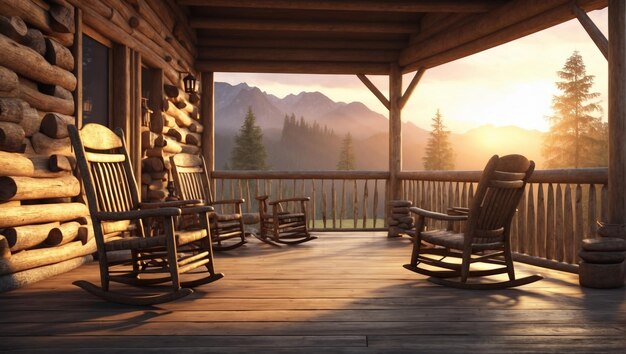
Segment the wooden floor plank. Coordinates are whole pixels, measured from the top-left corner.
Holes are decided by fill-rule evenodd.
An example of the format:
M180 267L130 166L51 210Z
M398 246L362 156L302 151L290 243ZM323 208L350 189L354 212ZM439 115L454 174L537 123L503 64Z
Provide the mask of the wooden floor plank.
M139 347L141 353L245 353L322 352L375 353L379 352L410 353L474 352L489 353L516 352L626 352L626 293L624 289L603 290L579 288L577 275L516 264L519 274L542 273L545 280L519 288L495 291L474 291L444 288L430 283L424 277L401 268L410 255L411 245L409 239L387 239L384 233L324 233L318 240L292 247L274 248L251 238L249 244L235 250L216 254L216 268L227 276L218 282L198 288L192 295L177 301L147 308L111 304L87 294L70 283L81 278L98 283L98 268L95 263L15 291L0 294L0 351L20 353L54 352L63 353L137 353Z

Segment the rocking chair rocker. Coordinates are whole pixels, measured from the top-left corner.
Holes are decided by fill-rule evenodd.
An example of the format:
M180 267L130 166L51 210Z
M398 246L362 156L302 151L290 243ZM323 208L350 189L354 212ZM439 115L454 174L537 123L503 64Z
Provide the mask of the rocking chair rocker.
M511 222L528 180L534 170L535 163L520 155L509 155L501 157L494 155L486 165L470 208L452 208L447 215L414 207L409 210L417 215L414 242L410 263L404 265L405 269L431 277L428 280L436 284L466 289L498 289L524 285L543 279L541 275L533 275L522 278L516 278L513 263L509 238ZM494 282L468 282L469 277L493 275L507 273L509 280ZM426 230L426 218L444 221L449 225L447 230ZM461 233L452 230L452 222L466 221L466 231ZM470 264L479 262L491 264L492 268L477 270L470 270ZM461 263L446 261L450 258L461 258ZM424 247L423 240L435 247ZM460 281L450 279L460 277Z
M111 302L135 305L151 305L171 301L191 294L194 287L221 279L223 274L215 272L208 223L208 215L214 209L206 206L194 206L200 201L182 201L158 203L140 203L135 180L121 129L114 132L99 124L87 124L79 132L75 126L67 126L86 194L96 240L101 282L101 287L83 280L73 283L88 292ZM182 232L174 231L174 217L183 214L198 214L202 224L201 228ZM141 292L114 292L109 289L109 282L114 282L143 287ZM171 282L171 290L149 290L144 287ZM197 269L193 277L186 281L180 281L180 274ZM150 229L155 224L162 225L156 229ZM127 259L119 260L121 252ZM150 223L151 219L159 222ZM202 266L206 271L199 271ZM180 208L187 205L191 207Z

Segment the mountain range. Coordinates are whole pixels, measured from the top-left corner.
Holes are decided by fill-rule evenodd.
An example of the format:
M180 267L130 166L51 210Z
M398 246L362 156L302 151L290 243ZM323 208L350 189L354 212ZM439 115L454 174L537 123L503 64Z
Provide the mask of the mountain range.
M227 165L234 142L234 138L242 124L248 108L252 109L258 125L262 128L270 165L272 169L335 169L339 151L318 152L328 156L315 156L315 163L307 164L301 161L296 167L282 159L281 135L285 116L294 114L298 119L302 118L307 122L331 129L337 136L339 142L348 131L352 135L356 156L357 170L386 170L388 166L388 118L371 110L361 102L336 102L319 92L302 92L281 98L244 83L233 85L221 82L215 82L215 104L216 166L219 170ZM521 153L534 160L540 168L542 163L541 148L544 133L512 126L500 127L485 125L462 134L451 133L450 138L455 154L455 170L470 170L481 169L489 157L494 154ZM425 148L430 132L406 121L403 125L403 170L421 170ZM403 116L409 116L410 112L404 111Z

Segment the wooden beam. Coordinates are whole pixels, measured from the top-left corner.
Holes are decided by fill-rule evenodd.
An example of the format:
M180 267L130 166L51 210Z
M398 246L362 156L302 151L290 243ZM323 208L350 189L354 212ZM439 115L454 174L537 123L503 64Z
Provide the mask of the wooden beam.
M202 48L198 50L198 60L248 60L271 61L321 61L344 62L378 62L389 63L397 60L399 53L398 51L349 50L345 50L337 49L333 50L319 49L273 49L251 48Z
M400 109L403 109L406 104L411 96L414 90L421 79L426 70L427 69L421 68L415 73L415 74L400 100Z
M417 25L411 22L342 22L300 21L292 20L288 21L272 20L238 19L208 18L195 17L190 19L191 28L200 29L229 30L264 31L285 31L331 32L370 33L393 33L408 34L417 32Z
M83 33L82 10L79 8L75 8L75 36L72 51L74 58L74 70L73 72L77 80L77 86L73 94L74 102L75 125L81 129L83 120L83 41Z
M398 50L403 49L406 45L406 41L396 40L345 40L319 39L309 39L305 40L299 39L252 38L201 37L198 40L199 49L204 49L201 47L243 48L279 48L302 49L357 49L380 50Z
M459 46L437 54L422 58L415 58L414 62L409 63L403 67L403 72L410 72L416 70L421 67L430 68L497 46L514 40L564 22L574 18L569 2L562 5L523 21L494 32L477 40L471 41ZM583 0L578 3L584 11L589 11L602 8L606 6L606 0Z
M572 2L571 5L574 13L581 24L606 59L608 59L608 40L587 14L587 13L580 8L575 2Z
M205 159L207 168L210 174L215 170L215 159L214 128L215 124L214 107L215 98L214 83L214 72L201 72L201 91L200 110L201 122L204 127L204 130L202 134L202 153Z
M125 133L126 144L130 147L131 141L130 133L131 111L131 99L132 95L131 86L131 52L130 48L121 44L115 44L112 51L112 67L113 73L112 78L112 95L111 99L112 105L111 123L113 128L122 128Z
M526 21L560 6L565 6L565 12L569 14L569 18L573 17L569 4L570 0L513 0L482 16L478 16L465 23L434 35L410 46L401 53L399 62L400 66L405 66L431 56L474 42L501 30L506 30L512 26ZM606 3L606 1L588 1L580 1L581 6L586 3Z
M312 62L308 61L296 62L286 62L250 61L240 60L242 61L229 60L219 61L196 61L196 70L200 71L221 72L245 72L268 73L291 73L314 74L359 74L357 73L385 75L389 73L389 65L385 63L342 62Z
M389 117L389 182L388 197L387 201L401 199L401 181L397 176L402 170L402 133L401 110L400 103L402 95L402 74L398 65L394 63L390 66L389 83L389 100L390 102ZM391 208L387 207L387 216L390 216ZM390 237L395 235L389 234Z
M324 0L295 1L289 0L178 0L179 5L195 6L218 7L274 9L307 10L350 11L369 11L392 12L483 12L488 11L498 5L501 2L486 0L477 1L455 0L420 0L414 1L404 0L370 1L346 0L348 1Z
M608 208L608 223L626 225L626 40L626 3L622 0L609 0L609 7L609 51L608 63L609 81L609 91L608 114L609 136Z
M390 107L390 103L389 101L372 82L368 79L366 75L362 74L357 74L357 76L365 85L380 101L389 111Z

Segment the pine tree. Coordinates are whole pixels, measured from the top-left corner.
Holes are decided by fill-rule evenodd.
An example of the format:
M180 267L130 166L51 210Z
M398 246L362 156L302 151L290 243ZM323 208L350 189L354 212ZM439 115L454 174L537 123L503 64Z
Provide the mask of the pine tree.
M590 91L594 82L594 75L586 75L586 69L581 56L576 50L567 60L561 71L556 72L561 81L556 82L557 87L563 94L554 97L552 106L555 114L548 118L551 124L550 130L544 139L543 154L546 159L547 167L569 167L577 168L599 166L606 162L607 156L606 144L608 131L600 118L592 114L602 112L600 105L592 100L599 97L599 93Z
M433 129L430 134L426 149L426 154L423 158L423 165L425 170L447 170L454 169L454 153L451 145L448 139L449 137L450 131L446 130L443 121L443 117L438 109L432 120L432 124L431 125Z
M339 160L337 166L337 170L355 170L356 161L351 134L348 132L342 141L342 143L339 156Z
M235 138L235 145L231 153L231 168L235 170L263 170L267 168L266 163L266 152L263 143L263 134L261 128L256 125L255 117L250 106L238 134Z

